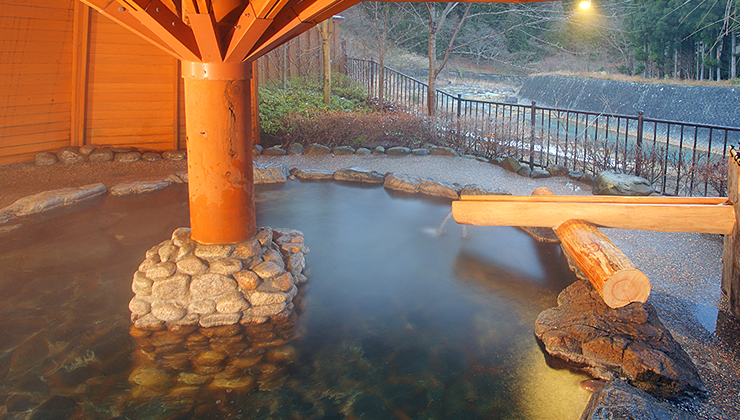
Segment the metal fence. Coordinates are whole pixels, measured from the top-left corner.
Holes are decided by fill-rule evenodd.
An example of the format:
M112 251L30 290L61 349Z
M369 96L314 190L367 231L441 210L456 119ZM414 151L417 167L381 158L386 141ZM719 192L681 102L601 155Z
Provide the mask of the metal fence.
M491 158L509 156L529 165L531 169L562 165L570 170L594 174L607 169L641 176L649 180L659 192L670 195L726 195L728 146L740 143L740 127L730 127L646 118L641 111L638 115L621 115L537 106L535 101L528 105L467 99L437 89L434 101L435 120L440 133L448 143L463 152ZM384 101L393 103L409 111L424 114L428 107L428 84L386 67L381 72L379 64L371 60L347 58L345 70L349 77L366 88L370 95L377 98L382 89Z

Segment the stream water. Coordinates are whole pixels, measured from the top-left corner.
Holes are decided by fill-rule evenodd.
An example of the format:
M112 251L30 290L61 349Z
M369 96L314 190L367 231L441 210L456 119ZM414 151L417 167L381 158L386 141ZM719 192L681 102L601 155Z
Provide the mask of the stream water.
M131 297L131 277L147 249L169 237L175 228L188 225L187 189L176 185L157 193L133 197L108 196L84 207L21 220L22 227L0 234L0 418L76 418L181 419L190 418L305 419L578 419L590 395L577 386L586 377L548 367L533 334L534 321L541 310L556 305L556 295L573 280L557 245L540 244L516 228L468 227L466 239L461 226L448 222L442 236L435 233L449 210L449 202L390 193L382 188L295 181L284 185L256 188L258 225L301 229L311 250L307 257L308 282L301 290L295 318L279 343L259 363L243 369L257 380L247 389L190 385L142 389L141 382L174 379L180 366L195 366L205 355L193 344L196 332L187 338L189 345L153 346L155 334L144 340L131 336L128 303ZM249 354L256 340L220 338L225 352Z

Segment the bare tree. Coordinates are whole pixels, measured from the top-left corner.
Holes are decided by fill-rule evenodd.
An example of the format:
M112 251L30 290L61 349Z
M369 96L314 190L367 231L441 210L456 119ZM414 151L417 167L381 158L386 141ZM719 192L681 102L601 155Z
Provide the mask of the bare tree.
M333 24L333 19L331 18L320 23L317 27L321 37L322 59L323 89L323 103L328 104L330 103L331 88L331 62L330 45L329 41L331 36Z

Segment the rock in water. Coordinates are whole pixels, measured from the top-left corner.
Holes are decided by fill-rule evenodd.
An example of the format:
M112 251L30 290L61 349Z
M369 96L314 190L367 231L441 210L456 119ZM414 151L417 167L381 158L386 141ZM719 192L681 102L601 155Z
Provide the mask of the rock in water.
M580 420L609 420L613 419L628 420L690 420L695 418L680 410L660 402L646 393L620 380L615 380L606 386L595 391L582 415Z
M609 308L588 281L578 280L558 295L558 307L543 311L536 320L535 334L543 342L548 354L574 364L578 368L595 377L607 380L625 379L633 385L647 392L667 398L680 398L704 394L706 390L696 368L691 360L660 321L654 308L650 303L634 303L618 309Z
M600 195L640 196L647 196L656 193L655 189L650 185L649 181L641 177L608 171L603 171L597 175L593 182L593 195Z

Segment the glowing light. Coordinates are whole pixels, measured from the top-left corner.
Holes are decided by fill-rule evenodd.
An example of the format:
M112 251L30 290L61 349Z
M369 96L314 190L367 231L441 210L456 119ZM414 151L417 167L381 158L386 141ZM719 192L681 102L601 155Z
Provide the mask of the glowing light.
M581 2L579 6L580 6L580 8L585 10L590 8L591 6L591 2L587 0L585 0Z

